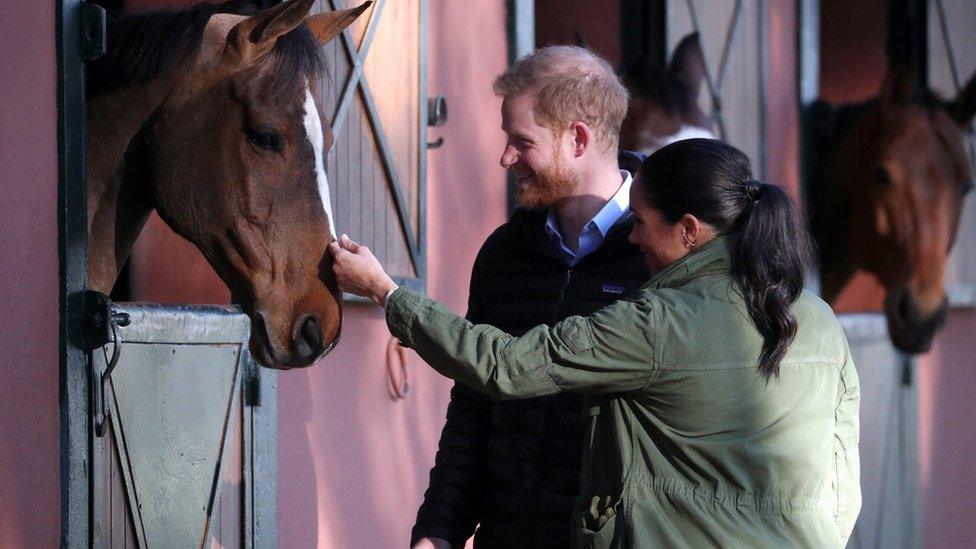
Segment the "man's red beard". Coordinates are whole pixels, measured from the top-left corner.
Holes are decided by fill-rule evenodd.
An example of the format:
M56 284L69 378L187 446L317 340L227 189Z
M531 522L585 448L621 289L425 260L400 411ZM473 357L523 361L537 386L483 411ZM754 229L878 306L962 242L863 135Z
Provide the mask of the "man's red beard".
M563 164L558 154L554 154L549 167L543 170L531 172L532 182L528 184L517 183L516 190L516 204L522 208L547 208L552 206L555 202L573 195L578 187L580 180L580 176Z

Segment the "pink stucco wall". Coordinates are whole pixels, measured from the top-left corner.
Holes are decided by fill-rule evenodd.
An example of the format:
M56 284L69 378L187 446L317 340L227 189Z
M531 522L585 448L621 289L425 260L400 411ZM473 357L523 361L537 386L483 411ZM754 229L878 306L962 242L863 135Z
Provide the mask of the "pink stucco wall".
M976 310L952 310L945 329L937 338L933 349L918 362L919 455L920 493L919 503L923 516L923 541L926 548L973 547L976 539L976 521L972 521L972 512L976 502L976 477L973 473L973 461L976 456L976 424L974 417L973 395L976 390L976 345L972 342L976 330Z
M0 204L0 299L4 318L0 338L0 495L0 547L54 547L58 545L60 524L59 479L58 334L57 155L55 2L14 2L5 4L0 23L0 186L3 198Z
M433 372L413 354L409 359L411 387L407 399L393 402L386 392L385 348L390 337L379 309L370 305L347 305L342 344L320 366L279 376L278 534L280 548L336 547L406 547L433 459L447 404L450 382ZM429 294L456 310L464 312L471 265L482 240L505 219L505 176L497 161L503 142L498 113L501 104L490 91L492 79L504 69L506 61L504 3L493 0L472 0L464 2L430 2L428 46L429 76L428 93L447 95L450 108L449 124L429 130L430 139L445 138L443 147L429 152L428 203Z

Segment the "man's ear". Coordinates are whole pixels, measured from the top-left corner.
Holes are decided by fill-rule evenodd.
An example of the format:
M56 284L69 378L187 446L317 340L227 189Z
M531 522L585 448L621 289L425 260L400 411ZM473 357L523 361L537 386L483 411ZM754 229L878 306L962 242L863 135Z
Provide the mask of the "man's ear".
M579 157L583 155L587 149L593 146L595 137L587 124L581 121L576 121L569 127L573 137L573 149L574 157Z
M357 7L345 10L338 10L314 15L308 18L306 21L311 31L315 36L320 44L324 45L333 39L360 16L372 3L372 1L367 1Z

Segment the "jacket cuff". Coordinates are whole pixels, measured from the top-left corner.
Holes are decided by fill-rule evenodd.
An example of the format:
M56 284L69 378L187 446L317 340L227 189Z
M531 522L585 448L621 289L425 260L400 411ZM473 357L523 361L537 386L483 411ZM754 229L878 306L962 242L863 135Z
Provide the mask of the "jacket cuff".
M386 305L386 319L389 330L394 337L398 338L403 346L413 348L412 328L418 313L429 305L429 298L400 286L388 297Z
M414 546L421 538L438 538L447 541L451 548L459 548L465 545L467 538L461 539L446 525L432 524L421 524L419 523L414 526L411 535L410 547Z

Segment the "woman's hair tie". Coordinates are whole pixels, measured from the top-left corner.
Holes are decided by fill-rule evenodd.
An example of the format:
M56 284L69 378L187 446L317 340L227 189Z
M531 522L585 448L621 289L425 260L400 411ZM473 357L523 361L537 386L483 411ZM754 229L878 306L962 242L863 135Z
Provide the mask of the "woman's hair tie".
M761 197L766 186L764 183L756 180L750 180L745 183L744 187L745 193L752 202L754 203L758 202Z

